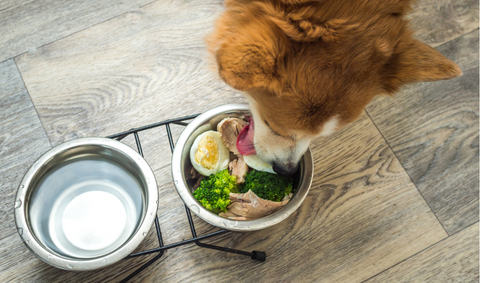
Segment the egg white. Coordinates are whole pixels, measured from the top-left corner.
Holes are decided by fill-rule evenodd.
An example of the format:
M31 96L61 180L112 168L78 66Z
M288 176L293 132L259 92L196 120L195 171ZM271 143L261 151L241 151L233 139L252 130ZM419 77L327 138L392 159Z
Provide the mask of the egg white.
M193 167L201 174L205 176L209 176L227 168L230 161L229 149L225 146L220 136L220 133L216 131L207 131L198 136L194 141L190 151L190 159ZM200 141L207 135L215 139L218 147L218 160L215 168L211 169L207 169L197 162L195 158L195 154L198 148Z
M258 155L244 155L243 157L246 164L250 167L256 170L276 174L276 173L273 169L271 164L267 163L261 159Z

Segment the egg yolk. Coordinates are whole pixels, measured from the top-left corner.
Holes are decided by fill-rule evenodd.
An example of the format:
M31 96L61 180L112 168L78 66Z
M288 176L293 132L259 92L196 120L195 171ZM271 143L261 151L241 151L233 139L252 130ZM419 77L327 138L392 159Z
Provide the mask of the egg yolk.
M195 158L196 162L205 168L210 170L215 168L218 162L218 146L216 141L213 137L206 135L208 136L203 137L201 141L199 142L197 151L195 153Z

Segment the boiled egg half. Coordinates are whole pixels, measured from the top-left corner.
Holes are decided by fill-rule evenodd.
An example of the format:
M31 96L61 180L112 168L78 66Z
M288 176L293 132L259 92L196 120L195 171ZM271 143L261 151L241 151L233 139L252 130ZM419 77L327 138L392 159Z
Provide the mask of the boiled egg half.
M194 141L190 151L190 159L193 166L199 173L205 176L209 176L227 168L230 160L229 155L229 150L224 144L220 136L220 133L215 131L207 131L198 136Z

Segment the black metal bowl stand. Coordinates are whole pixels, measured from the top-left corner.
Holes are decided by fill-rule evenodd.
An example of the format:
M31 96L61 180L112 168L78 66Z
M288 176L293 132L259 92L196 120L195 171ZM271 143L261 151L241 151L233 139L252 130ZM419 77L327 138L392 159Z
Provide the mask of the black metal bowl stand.
M249 252L203 243L199 241L230 232L227 230L221 230L200 236L197 235L196 231L189 208L185 205L186 213L190 227L192 238L164 246L158 218L158 213L154 221L158 240L159 247L131 254L123 259L125 259L157 253L155 257L154 257L121 281L122 282L126 282L135 277L153 263L163 256L166 250L187 244L194 243L199 247L212 249L248 256L252 259L262 262L266 260L266 252L256 251ZM119 141L131 134L133 134L139 154L143 157L143 153L140 140L138 133L139 132L162 126L165 126L172 154L174 149L174 144L170 127L170 124L174 124L184 126L188 125L187 121L196 117L200 114L195 115L192 115L163 121L116 134L108 136L108 137Z

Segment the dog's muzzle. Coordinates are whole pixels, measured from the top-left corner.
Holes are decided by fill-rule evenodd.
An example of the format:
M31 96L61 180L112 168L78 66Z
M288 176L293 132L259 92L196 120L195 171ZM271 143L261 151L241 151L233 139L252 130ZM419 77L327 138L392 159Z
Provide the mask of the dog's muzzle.
M281 175L292 175L296 172L298 168L298 164L288 163L286 167L280 166L276 163L274 162L272 166L274 171L278 174Z

